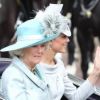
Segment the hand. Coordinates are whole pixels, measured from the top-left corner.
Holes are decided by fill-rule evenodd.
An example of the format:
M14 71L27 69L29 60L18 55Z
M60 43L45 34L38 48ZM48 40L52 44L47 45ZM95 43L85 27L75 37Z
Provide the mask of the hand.
M89 76L88 78L90 82L94 85L99 85L100 87L100 47L97 47L95 55L94 63L94 67L93 71Z
M94 61L94 67L98 69L99 71L100 69L100 47L97 47L97 48Z

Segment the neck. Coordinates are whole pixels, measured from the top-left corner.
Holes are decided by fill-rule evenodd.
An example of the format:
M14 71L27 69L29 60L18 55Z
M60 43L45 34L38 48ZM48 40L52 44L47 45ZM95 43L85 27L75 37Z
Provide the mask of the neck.
M54 51L50 50L46 50L42 58L42 61L40 62L46 63L52 65L54 65L56 63L54 59L56 53Z
M26 66L27 66L30 71L33 71L35 68L35 64L33 65L34 64L28 61L30 60L23 58L21 58L21 59Z

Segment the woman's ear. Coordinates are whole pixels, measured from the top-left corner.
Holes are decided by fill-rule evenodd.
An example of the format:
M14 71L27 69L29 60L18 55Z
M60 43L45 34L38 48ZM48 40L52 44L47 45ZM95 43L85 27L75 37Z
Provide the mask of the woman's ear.
M47 43L46 46L46 50L50 50L52 46L52 41L51 41Z

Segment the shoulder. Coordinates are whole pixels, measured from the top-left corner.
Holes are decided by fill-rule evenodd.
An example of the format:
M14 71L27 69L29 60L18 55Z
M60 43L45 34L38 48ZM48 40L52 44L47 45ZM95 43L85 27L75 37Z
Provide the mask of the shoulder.
M65 70L65 68L64 63L62 59L58 57L59 58L55 57L56 63L57 61L57 66L61 69Z
M21 80L22 78L22 73L15 67L16 66L12 64L9 66L8 67L3 73L1 78L3 79L1 80L10 80L8 81L12 80L16 80L15 79Z

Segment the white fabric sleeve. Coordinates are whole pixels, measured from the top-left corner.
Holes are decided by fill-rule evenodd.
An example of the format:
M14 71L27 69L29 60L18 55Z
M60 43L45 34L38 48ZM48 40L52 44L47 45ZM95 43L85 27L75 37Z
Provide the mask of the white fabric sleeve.
M89 96L95 92L95 89L93 85L92 87L92 85L89 81L89 80L84 81L84 82L80 87L76 88L73 84L72 82L68 77L67 73L65 74L64 75L64 83L65 89L64 94L67 99L68 97L68 100L86 100Z

